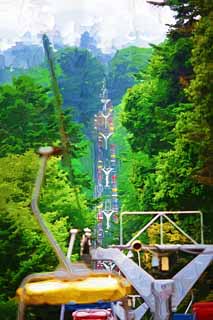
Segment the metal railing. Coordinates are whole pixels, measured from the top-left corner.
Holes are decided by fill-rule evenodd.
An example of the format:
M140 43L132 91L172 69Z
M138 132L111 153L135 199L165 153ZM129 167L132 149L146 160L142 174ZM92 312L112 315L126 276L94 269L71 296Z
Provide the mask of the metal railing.
M125 211L120 214L120 245L124 245L123 240L123 216L128 215L145 215L143 216L149 215L153 216L151 220L144 226L128 241L126 245L131 245L131 243L135 240L144 232L155 222L159 219L160 221L160 244L162 245L164 244L163 239L164 234L163 229L163 225L164 221L167 221L172 225L181 233L193 243L198 245L198 242L181 228L175 221L171 219L168 215L191 215L195 214L200 216L200 243L203 244L204 242L204 236L203 217L203 213L200 211L139 211L129 212Z

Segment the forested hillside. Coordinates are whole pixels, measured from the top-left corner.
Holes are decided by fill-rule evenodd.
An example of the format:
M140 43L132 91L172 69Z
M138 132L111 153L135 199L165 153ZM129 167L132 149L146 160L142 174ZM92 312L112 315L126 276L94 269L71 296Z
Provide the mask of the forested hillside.
M177 23L171 28L167 39L162 45L154 47L154 52L146 72L141 75L142 82L128 90L122 101L121 122L126 127L128 140L132 150L134 167L132 181L135 188L140 208L144 210L152 209L177 210L202 209L205 213L206 221L213 222L211 199L213 194L212 181L212 112L210 106L212 102L212 84L210 80L212 72L212 29L211 25L212 17L212 12L209 7L206 9L202 2L197 1L195 5L186 6L189 1L179 2L175 5L171 5L177 12ZM180 23L187 17L188 22L180 27ZM199 14L202 18L197 21L195 16Z
M58 53L57 61L62 71L59 78L59 82L61 90L64 100L64 107L73 106L75 119L80 122L87 126L88 122L91 120L94 115L98 110L100 103L100 95L103 83L104 75L104 68L102 64L88 51L84 49L72 48L68 48Z
M114 133L110 143L116 144L118 163L118 189L121 211L190 210L201 210L204 214L204 234L206 243L212 243L213 213L213 81L213 2L206 0L169 0L161 2L147 1L154 6L169 6L175 13L175 23L170 28L166 39L163 43L145 48L130 47L121 49L108 61L109 55L103 62L86 49L87 45L83 41L90 40L86 32L80 47L65 47L54 53L55 67L62 98L66 136L70 143L70 159L69 166L74 174L72 182L61 157L55 157L49 161L46 177L41 197L41 207L45 220L66 253L70 228L94 227L95 221L94 204L100 201L93 198L92 168L93 164L93 119L100 107L103 84L107 86L108 94L114 105ZM5 320L15 319L16 306L14 298L16 289L27 274L55 269L57 262L55 257L33 218L30 207L31 195L39 161L36 151L42 145L61 146L60 128L47 63L26 70L18 69L12 72L16 74L11 83L11 72L8 68L0 70L0 158L0 283L2 290L0 296L0 313L6 314ZM196 299L212 299L210 272L210 268L195 288ZM186 219L178 218L177 223L200 242L197 220L190 217ZM125 237L132 236L141 223L140 219L126 218ZM152 230L140 239L145 243L155 243L159 226L155 225ZM168 242L185 241L174 230L165 224ZM36 315L34 309L28 313L28 319L53 319L51 314ZM187 262L182 258L175 262L173 271L179 266ZM75 258L78 259L79 240L75 249ZM146 267L150 268L149 264L144 260Z
M14 300L7 301L14 297L16 289L19 285L23 277L32 272L56 269L57 262L46 240L35 222L30 209L31 197L34 182L38 168L39 158L36 152L41 145L61 145L60 138L60 125L55 107L55 103L49 88L40 85L30 77L25 75L13 80L13 84L6 84L0 87L0 102L1 106L0 119L1 128L0 133L1 137L0 160L1 181L0 185L1 193L0 199L1 251L0 281L2 288L0 310L6 314L9 319L14 319L15 313ZM86 225L92 227L94 223L94 218L91 194L88 190L91 182L87 172L82 165L81 159L87 152L87 142L78 124L72 120L72 116L68 107L64 114L64 122L67 138L73 142L69 151L72 156L69 166L73 172L73 179L70 181L67 169L60 160L56 158L49 162L45 184L41 199L41 209L48 225L65 251L69 235L69 229L73 227L82 229Z
M124 94L126 90L134 85L137 81L137 75L139 72L143 72L147 64L152 52L152 48L128 47L117 51L115 55L109 63L107 69L107 87L109 91L109 96L112 100L113 104L116 105L121 102L121 98Z
M87 135L91 135L91 124L95 113L99 110L100 104L100 97L102 90L104 80L106 83L109 91L109 95L115 104L120 103L121 99L127 88L129 88L137 82L137 73L145 68L151 55L152 48L144 48L130 47L121 49L107 62L102 62L88 50L83 48L87 45L82 42L81 48L73 47L67 47L57 50L54 55L55 59L56 70L64 103L64 109L72 107L75 121L80 122L84 127ZM40 66L26 69L14 68L8 68L0 69L0 83L11 83L12 77L16 77L25 74L33 78L37 84L42 85L46 87L51 86L46 63L41 63Z
M60 145L60 127L51 86L51 80L46 62L39 66L28 70L17 69L13 70L7 69L1 70L7 77L1 79L3 83L0 88L0 131L1 143L0 147L1 175L1 197L0 201L1 211L0 219L2 232L1 243L1 249L2 263L0 269L0 282L3 289L1 299L0 309L5 310L9 319L14 318L13 302L6 302L8 298L14 297L15 291L24 276L32 272L55 269L56 265L56 260L45 239L41 234L31 214L30 205L32 189L38 167L38 157L35 153L41 145ZM60 163L60 159L53 160L48 167L46 182L42 197L41 206L46 221L55 235L61 246L65 249L71 227L82 229L86 225L92 227L94 223L93 203L92 164L93 156L91 142L84 135L92 136L91 127L94 114L98 111L100 104L100 95L106 75L106 66L102 64L86 49L72 48L66 48L58 51L55 55L55 67L63 100L66 130L68 137L72 143L71 148L72 159L71 164L75 179L70 184L67 172ZM134 71L144 65L147 61L138 59ZM125 65L132 64L131 55L129 55ZM117 96L120 100L125 88ZM11 76L14 72L17 76L11 81ZM136 51L136 48L130 48L127 52ZM119 78L118 70L113 74ZM137 49L143 52L150 50Z
M212 74L213 30L212 26L213 6L206 1L171 1L166 4L176 11L176 24L170 28L167 40L159 46L155 46L151 60L145 72L137 74L142 81L127 91L117 111L117 131L116 142L119 146L120 169L119 178L119 184L120 198L122 202L122 211L135 210L147 211L152 210L201 210L204 214L205 238L207 242L212 242L213 212L212 202L213 194L212 167L212 144L213 116L211 107L213 100ZM179 224L199 242L199 227L194 218L183 219L179 218ZM126 218L125 231L126 238L137 230L141 224L141 220ZM152 229L152 233L147 233L147 238L143 237L141 240L146 243L157 241L156 230ZM167 229L171 236L170 242L177 237L172 229ZM205 298L208 291L210 300L209 286L200 295ZM120 120L124 128L119 124Z

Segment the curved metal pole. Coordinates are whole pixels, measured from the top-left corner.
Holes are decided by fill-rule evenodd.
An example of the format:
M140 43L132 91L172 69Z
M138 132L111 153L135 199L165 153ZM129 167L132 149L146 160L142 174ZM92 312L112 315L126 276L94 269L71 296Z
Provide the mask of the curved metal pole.
M51 232L45 224L45 223L40 212L39 207L38 205L40 192L45 172L47 161L49 156L54 153L54 149L51 147L47 147L45 148L40 148L41 160L40 168L36 179L35 187L33 193L31 205L33 213L39 225L46 236L49 242L49 243L56 255L62 268L63 268L69 272L72 272L71 264L70 262L65 256L59 245Z
M191 293L191 299L184 313L185 314L187 314L189 310L190 309L192 304L194 301L194 295L192 290Z
M41 156L41 162L38 174L36 179L35 186L32 197L31 207L35 217L41 229L44 233L48 239L49 243L56 255L59 261L60 267L65 270L59 270L52 272L46 273L32 274L24 278L22 282L20 287L24 290L25 284L35 279L40 280L53 279L56 277L63 279L69 279L76 276L72 274L71 262L65 256L59 245L51 232L45 224L39 209L39 198L42 184L46 168L47 161L50 155L58 153L60 151L50 147L39 148L39 152ZM24 316L26 307L23 297L22 297L19 303L17 315L17 320L24 320ZM76 230L72 230L74 234L72 238L70 253L71 253L77 231Z

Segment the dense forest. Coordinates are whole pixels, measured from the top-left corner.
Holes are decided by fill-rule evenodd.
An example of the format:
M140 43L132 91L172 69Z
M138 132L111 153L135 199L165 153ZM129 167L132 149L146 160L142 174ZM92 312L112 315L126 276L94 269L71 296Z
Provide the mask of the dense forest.
M66 133L71 143L71 157L70 165L73 171L73 181L69 182L69 177L60 157L53 158L49 162L47 173L41 197L41 207L45 220L65 252L69 235L69 229L73 227L82 229L86 226L93 228L95 224L95 214L93 192L93 119L100 107L103 82L107 85L108 93L114 104L115 133L111 141L117 144L117 155L119 162L118 188L121 211L172 210L200 210L204 213L205 239L207 243L212 243L213 213L213 108L213 2L206 0L168 0L160 4L154 1L147 1L154 6L169 6L175 13L175 24L170 27L165 41L159 45L152 45L148 48L130 47L118 50L113 57L108 57L106 61L95 55L82 44L80 48L74 47L61 48L54 53L56 73L63 100L63 105ZM46 60L34 68L13 70L13 80L9 70L0 70L0 172L0 245L1 262L0 267L0 310L6 320L14 319L16 310L15 291L24 276L33 272L48 271L56 269L56 259L45 238L42 234L32 216L30 207L31 195L39 161L37 150L42 145L60 145L60 129ZM211 283L209 279L210 267L195 289L196 299L212 299ZM199 242L198 224L195 218L179 219L178 223ZM140 219L127 218L125 226L126 237L132 235L142 223ZM157 242L156 224L141 240L146 243ZM165 224L169 242L183 241L174 230ZM47 314L42 316L33 310L28 314L29 319L50 319ZM74 258L78 260L79 242L78 240ZM181 258L181 263L185 263L185 258Z

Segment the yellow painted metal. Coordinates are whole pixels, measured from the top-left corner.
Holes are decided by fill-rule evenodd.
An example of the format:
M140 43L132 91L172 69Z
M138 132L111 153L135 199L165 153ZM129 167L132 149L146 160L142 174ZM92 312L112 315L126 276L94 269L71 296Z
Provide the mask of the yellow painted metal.
M140 252L142 249L142 244L140 240L135 240L132 244L132 249L137 252Z
M64 281L58 279L41 281L28 283L22 288L17 288L17 297L29 305L52 304L65 304L70 302L79 303L94 303L100 301L115 301L121 299L130 293L131 288L128 282L123 278L119 276L112 274L92 274L85 278L80 279L76 280Z
M161 259L161 270L164 271L169 271L169 257L167 256L162 256Z

